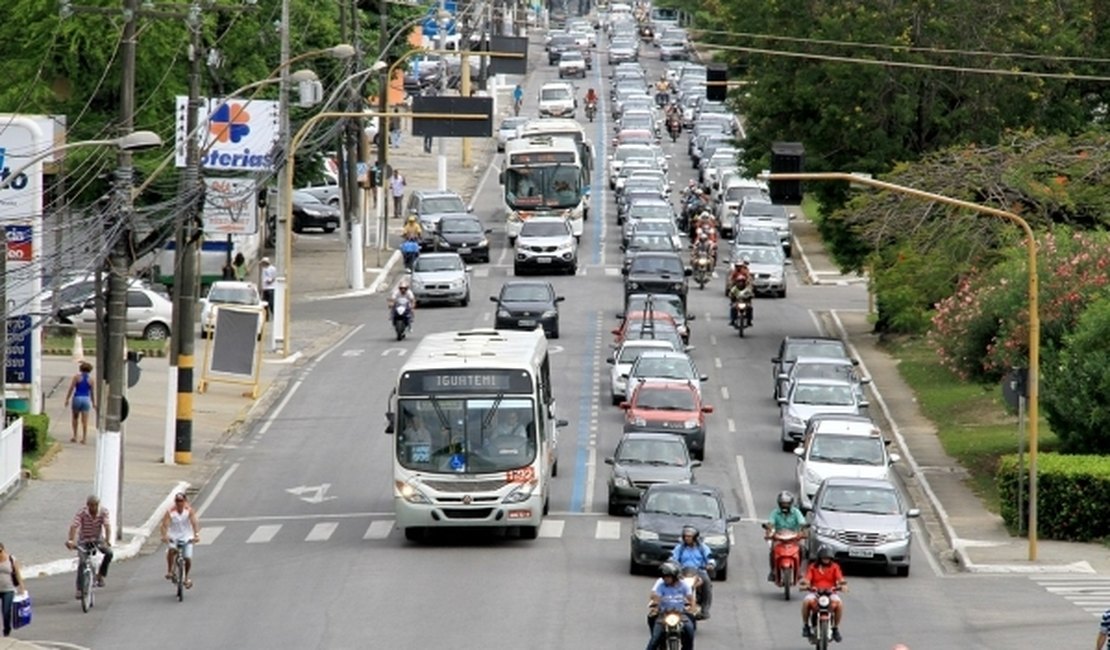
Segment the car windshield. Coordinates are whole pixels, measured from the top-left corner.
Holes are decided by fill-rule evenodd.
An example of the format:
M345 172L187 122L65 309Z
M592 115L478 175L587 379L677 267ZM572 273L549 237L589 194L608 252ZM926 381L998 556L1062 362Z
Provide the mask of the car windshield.
M638 204L632 206L629 211L629 219L654 218L673 218L672 208L668 205L662 204Z
M829 358L847 358L843 345L838 342L803 342L799 341L787 346L786 354L784 356L787 361L793 361L800 357L805 356Z
M671 358L657 358L648 357L639 360L632 372L639 377L647 377L685 380L694 378L692 367L687 360Z
M513 208L532 209L540 207L567 208L577 205L581 198L582 181L579 168L573 165L556 165L547 167L512 168L505 171L506 188L505 193L506 202Z
M637 409L673 411L692 411L696 410L695 400L692 392L686 389L668 388L656 388L648 386L644 386L637 391L635 403Z
M515 130L521 125L527 122L530 118L515 117L511 117L501 121L500 130L506 131Z
M796 404L836 406L851 406L855 404L853 392L849 386L844 385L798 384L795 388L792 401Z
M655 161L656 157L653 149L646 147L632 147L622 146L617 148L614 154L614 159L623 162L632 158L646 158Z
M737 232L735 242L742 245L756 244L760 247L767 246L780 246L781 241L776 231L769 229L742 228Z
M482 232L481 226L477 221L470 219L451 219L441 221L441 229L443 233L460 234L477 234Z
M781 264L784 260L784 256L781 247L767 247L746 247L737 249L737 254L741 257L748 257L750 261L754 263L773 264Z
M645 130L653 128L654 122L650 116L636 115L629 115L621 119L621 125L623 129L641 130Z
M630 273L639 274L660 274L683 275L684 269L681 260L673 257L643 256L639 256L633 260L630 266Z
M633 364L647 349L658 349L639 345L626 345L621 348L617 361L618 364Z
M741 211L744 216L767 217L782 219L786 219L787 217L785 210L782 206L772 204L759 201L749 201L744 204Z
M584 59L581 53L576 51L570 51L563 53L560 59L560 62L583 62Z
M854 368L849 362L842 363L796 363L792 371L794 377L806 379L810 378L844 380L855 381Z
M620 447L616 455L617 460L624 464L645 464L667 466L686 466L688 463L685 443L680 441L662 440L626 440Z
M815 461L831 463L879 466L884 463L884 442L877 436L851 436L828 434L815 435L811 444L808 457L810 461Z
M257 293L253 287L225 286L214 285L210 290L207 297L208 302L213 303L241 304L246 305L253 305L259 302Z
M895 515L901 512L900 503L896 493L892 489L855 486L828 486L824 492L819 502L820 509L828 511L843 511L872 514L887 515Z
M668 251L674 250L674 244L669 235L663 234L644 234L637 233L630 240L627 248L631 250L639 250Z
M739 202L748 197L758 197L763 198L765 195L762 189L757 187L741 186L734 186L727 189L725 195L725 200Z
M300 191L294 191L293 195L294 203L301 204L306 204L310 203L317 204L323 203L315 196L306 192Z
M524 238L533 237L560 237L569 236L570 232L566 222L534 222L530 221L524 223L520 232L520 237Z
M520 398L491 399L487 398L455 399L399 399L399 433L396 437L396 456L401 465L409 469L436 473L495 472L524 467L534 460L537 449L532 400Z
M721 510L717 500L713 496L699 493L687 492L658 491L653 493L649 492L643 507L642 512L680 516L716 519L721 516Z
M541 101L556 101L569 100L572 98L569 89L562 87L555 87L553 88L545 88L541 89Z
M420 210L422 214L440 214L452 212L466 212L466 206L460 197L454 196L446 196L442 197L433 197L425 198L421 203Z
M501 295L501 300L508 302L550 302L552 297L551 291L548 287L541 285L506 285L503 289Z
M414 272L419 273L454 271L463 269L463 264L461 259L455 256L433 257L435 256L419 256L414 263Z
M673 223L668 221L663 221L641 220L636 226L635 231L637 234L650 233L664 233L668 234L673 232L675 228Z
M671 315L677 323L685 320L685 314L680 298L676 296L669 300L662 297L657 296L652 299L652 309ZM647 311L647 298L643 296L637 296L629 299L626 309L627 312L642 311Z

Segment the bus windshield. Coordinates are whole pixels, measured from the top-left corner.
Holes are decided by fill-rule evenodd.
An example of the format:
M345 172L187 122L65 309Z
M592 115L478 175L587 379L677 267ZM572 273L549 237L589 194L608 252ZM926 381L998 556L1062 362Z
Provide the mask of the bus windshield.
M574 165L556 165L548 167L511 168L506 171L505 198L509 207L514 209L559 208L571 208L577 205L581 199L582 189L579 170Z
M399 399L399 434L396 439L396 454L398 462L407 469L435 473L484 473L512 470L530 465L537 455L537 437L532 398L438 398L432 397L425 399Z

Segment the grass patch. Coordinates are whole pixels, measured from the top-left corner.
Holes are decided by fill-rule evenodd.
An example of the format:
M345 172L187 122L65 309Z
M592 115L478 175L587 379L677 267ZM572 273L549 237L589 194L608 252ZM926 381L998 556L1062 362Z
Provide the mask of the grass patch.
M923 339L911 339L887 344L887 348L900 360L899 369L903 378L911 387L923 412L937 427L940 440L947 453L958 461L969 473L969 485L992 512L999 512L999 498L995 477L1000 456L1017 452L1019 439L1016 414L1009 413L1002 399L999 386L964 382L941 365L933 351ZM1055 451L1059 442L1043 418L1039 428L1039 451ZM1021 441L1026 441L1026 431L1021 431Z
M169 345L168 341L150 341L142 339L127 338L127 349L145 353L162 351ZM72 350L74 345L74 336L47 336L44 340L43 349L60 350ZM91 356L98 346L95 338L91 336L82 336L82 342L83 348L87 355Z
M822 209L820 204L812 194L808 194L804 196L801 206L802 212L808 220L815 224L819 224L822 218Z

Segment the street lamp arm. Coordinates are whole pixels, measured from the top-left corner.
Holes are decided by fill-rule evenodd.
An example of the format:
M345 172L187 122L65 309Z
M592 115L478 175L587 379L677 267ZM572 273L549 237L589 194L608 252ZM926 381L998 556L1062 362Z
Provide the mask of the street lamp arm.
M37 155L13 171L6 177L0 181L0 190L5 189L26 170L49 157L72 149L93 146L109 146L125 150L134 150L161 145L161 138L156 134L150 131L136 131L120 138L79 141L64 144L47 150Z

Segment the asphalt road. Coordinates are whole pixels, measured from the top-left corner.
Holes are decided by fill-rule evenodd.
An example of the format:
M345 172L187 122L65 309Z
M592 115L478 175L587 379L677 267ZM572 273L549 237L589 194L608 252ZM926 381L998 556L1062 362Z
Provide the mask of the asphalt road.
M326 354L304 366L282 402L230 452L217 480L202 491L204 538L197 550L196 586L179 605L173 597L160 552L115 567L93 613L81 615L68 576L43 580L36 589L36 636L94 648L540 648L642 648L646 633L643 614L651 579L627 575L630 519L606 516L606 457L622 431L620 411L609 405L607 354L621 299L619 242L599 146L594 209L583 236L579 276L549 278L563 296L561 339L552 343L558 412L571 423L560 435L560 471L552 495L552 513L535 542L476 535L413 545L392 527L390 437L383 433L387 396L406 351L416 342L393 342L381 297L319 303L320 316L361 326ZM693 357L710 379L704 390L712 406L706 458L697 480L726 490L730 509L746 518L735 526L729 581L716 585L714 618L699 625L698 648L804 648L797 601L788 603L765 581L767 548L754 518L763 518L779 490L794 489L794 456L781 452L769 361L782 335L816 333L814 310L866 308L863 287L802 286L791 273L790 298L758 300L755 326L743 340L728 326L721 278L704 291L691 292ZM1093 635L1093 620L1028 577L944 576L918 542L910 578L893 578L877 573L849 573L843 648L887 649L900 642L919 649L1077 647ZM503 237L496 237L492 263L474 268L471 306L420 309L415 334L491 324L492 306L487 300L512 273ZM476 200L476 213L504 229L495 173ZM668 148L676 188L690 176L684 138ZM540 61L528 84L530 100L541 83L557 73ZM595 127L600 141L612 134L604 104ZM602 89L605 65L596 65L589 84ZM650 48L644 48L649 72L661 69Z

